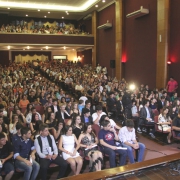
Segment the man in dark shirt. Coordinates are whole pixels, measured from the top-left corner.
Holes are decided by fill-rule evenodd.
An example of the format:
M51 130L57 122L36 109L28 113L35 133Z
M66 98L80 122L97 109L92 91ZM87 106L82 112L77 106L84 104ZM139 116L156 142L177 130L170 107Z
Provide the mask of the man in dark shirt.
M102 146L102 150L105 154L109 155L109 157L110 167L112 168L116 167L115 158L116 160L116 153L118 153L120 155L119 164L121 166L125 165L126 161L127 154L127 150L125 149L118 149L118 148L115 143L115 139L117 141L119 141L118 135L116 134L116 130L113 128L111 128L111 125L109 121L108 120L104 120L101 125L103 126L103 130L102 128L99 132L98 138L99 136L100 143Z
M21 128L23 128L22 124L18 122L16 124L16 129L17 133L12 136L12 143L14 144L15 141L21 137Z
M91 107L91 101L87 100L85 102L85 106L82 110L82 114L85 112L83 112L85 108L89 109L90 111L90 115L91 115L96 111L92 109L94 108Z
M28 97L29 102L32 103L36 101L36 99L35 92L33 91L31 91L29 96Z
M35 180L38 174L40 168L39 164L35 161L35 149L33 141L30 139L31 135L31 132L29 128L25 127L24 127L22 128L21 129L21 137L16 139L16 141L14 141L14 152L15 166L16 168L24 171L24 175L23 179L26 180L30 180L28 179Z
M93 124L93 120L91 115L90 114L90 110L86 108L83 108L83 110L81 118L81 122L84 123L89 123Z
M172 129L175 130L176 134L176 136L180 137L180 111L179 109L177 117L174 118L172 125Z
M5 172L6 175L5 180L10 180L14 173L14 167L12 163L13 151L12 144L11 146L10 142L6 141L6 137L5 137L4 133L1 132L0 135L0 159L2 160L0 160L2 165L0 165L0 180L2 180L2 174L1 176L2 171Z

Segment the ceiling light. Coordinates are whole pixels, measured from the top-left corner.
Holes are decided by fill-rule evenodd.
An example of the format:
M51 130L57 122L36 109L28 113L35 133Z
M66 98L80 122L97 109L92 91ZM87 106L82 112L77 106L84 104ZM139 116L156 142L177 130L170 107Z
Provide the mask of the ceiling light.
M50 12L47 13L50 14Z
M95 7L98 7L98 5L95 5Z
M40 11L40 9L37 10Z
M10 49L10 46L6 47L9 49Z
M28 16L28 14L25 15Z
M42 48L41 50L43 50Z
M69 13L66 14L69 15Z
M47 49L50 47L46 46L46 50Z
M102 0L103 3L107 1L103 0Z
M73 51L75 50L73 49L72 49Z
M27 49L29 49L29 46L27 46Z
M23 50L25 50L24 48Z
M23 1L17 2L12 2L4 1L0 3L1 5L1 7L5 7L6 8L10 6L11 8L14 7L12 8L27 9L36 9L37 7L41 7L41 10L58 10L60 9L66 11L66 10L71 11L77 12L82 11L80 12L88 10L93 4L98 2L100 0L86 0L88 1L84 1L84 3L80 6L65 6L53 4L52 5L46 4L42 4L38 3L28 2L28 6L27 3L23 3Z
M47 16L44 16L45 19Z
M64 47L64 51L66 49L65 45Z
M68 11L65 12L68 13Z
M64 19L64 17L61 18Z
M10 9L10 7L6 8L9 9Z

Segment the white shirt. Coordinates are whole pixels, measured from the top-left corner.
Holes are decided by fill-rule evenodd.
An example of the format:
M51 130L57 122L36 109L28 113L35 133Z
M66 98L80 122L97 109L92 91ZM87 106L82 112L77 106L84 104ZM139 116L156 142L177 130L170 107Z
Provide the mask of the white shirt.
M54 108L54 113L56 113L58 111L57 106L53 106Z
M85 101L89 99L88 98L84 96L82 96L78 99L81 100L83 100L83 105L85 105Z
M93 122L98 118L98 114L96 113L94 113L92 114ZM103 111L100 115L100 119L102 115L106 115L105 111L104 113ZM99 123L98 122L98 124L99 124Z
M135 131L134 127L132 132L129 132L126 126L125 126L123 127L119 130L119 132L118 136L121 142L123 143L127 142L133 144L133 141L136 140Z
M102 86L99 86L99 90L102 94L103 88Z
M137 106L133 106L131 109L132 115L136 114L137 112Z
M151 118L150 115L148 108L145 106L146 111L147 113L147 117L145 118Z
M109 119L111 126L111 127L115 129L116 123L113 121L115 120Z
M30 113L26 116L26 120L28 124L30 124L32 119L32 113ZM37 111L36 114L38 114L39 118L39 120L42 120L41 116Z
M166 117L161 116L163 115L161 113L158 117L158 122L161 123L167 122L170 121L170 117L164 118Z
M16 134L17 133L16 126L15 127L14 124L9 124L9 130L11 134ZM14 128L12 130L13 125L14 126Z
M52 151L52 148L50 148L49 143L47 137L42 137L41 135L42 145L42 153L41 150L40 146L38 140L39 139L35 139L34 145L35 145L36 152L37 152L40 158L45 158L48 153L50 155ZM51 134L50 136L52 140L53 152L54 155L57 155L58 154L58 150L56 145L55 142L54 138Z
M75 90L77 90L81 91L83 88L81 85L76 85L75 88Z

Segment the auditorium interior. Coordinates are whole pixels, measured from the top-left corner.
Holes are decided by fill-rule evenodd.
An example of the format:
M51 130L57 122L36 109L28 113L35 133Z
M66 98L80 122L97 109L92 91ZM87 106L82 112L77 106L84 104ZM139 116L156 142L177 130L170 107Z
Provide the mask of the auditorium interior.
M148 95L144 94L144 98L149 100L156 99L156 94L170 95L166 92L165 92L171 78L180 84L180 77L179 73L180 63L180 50L177 49L180 45L180 16L180 0L58 0L35 0L16 0L10 1L4 0L0 0L0 83L0 103L5 101L4 110L9 113L11 99L6 102L6 87L9 81L1 74L3 73L8 76L7 72L20 69L21 73L27 74L26 70L35 78L29 82L33 83L32 90L36 84L36 74L43 82L38 81L38 85L45 82L50 86L54 83L54 88L64 92L74 98L79 102L80 94L84 97L86 93L72 88L77 85L71 86L66 84L66 78L58 79L56 76L59 72L62 77L65 72L65 77L73 74L73 69L81 72L80 77L75 76L73 80L80 78L87 80L82 86L85 87L87 82L93 78L98 82L98 77L101 77L101 73L96 73L98 65L107 70L102 76L105 74L106 78L102 80L101 87L105 88L110 79L116 90L116 83L119 83L117 92L113 91L115 98L122 83L128 86L139 87L144 86ZM159 126L158 121L154 121L155 138L150 137L146 132L136 133L137 141L143 143L145 147L144 157L142 162L130 163L127 157L125 166L118 166L118 159L116 156L117 167L111 168L108 155L103 153L103 165L101 171L97 171L89 172L89 159L82 155L83 163L81 171L78 175L74 175L69 164L63 180L142 180L162 180L171 179L175 180L180 178L180 137L176 136L177 132L173 130L173 118L171 121L171 143L167 142L168 133L158 129ZM180 90L177 86L173 93L178 93L175 101L170 96L165 98L170 104L168 108L170 113L174 106L174 102L179 102ZM48 170L48 180L56 179L59 170L57 166L53 164ZM14 176L10 179L21 180L24 172L14 170ZM138 88L133 91L134 98L132 102L140 99L136 93L142 94L141 88ZM119 127L123 126L124 121L115 118L114 121ZM155 118L164 111L163 107L158 111L153 111ZM42 104L40 108L41 113L36 109L43 117L46 108ZM17 83L12 86L12 92L17 93ZM177 110L177 116L180 115L180 104L176 106ZM91 102L93 109L97 104L94 98ZM41 175L38 173L37 180L41 180ZM138 117L140 117L140 110L137 111ZM52 98L56 97L59 101L58 96L52 95ZM38 103L35 107L40 107L38 99ZM124 113L123 118L128 119ZM104 97L108 98L112 92L108 95ZM20 77L20 73L15 72ZM119 97L124 95L124 91ZM134 151L134 156L138 154ZM108 116L109 111L106 108ZM137 108L141 105L138 103ZM5 87L3 83L7 83ZM62 102L58 105L61 106ZM57 68L63 68L63 70Z

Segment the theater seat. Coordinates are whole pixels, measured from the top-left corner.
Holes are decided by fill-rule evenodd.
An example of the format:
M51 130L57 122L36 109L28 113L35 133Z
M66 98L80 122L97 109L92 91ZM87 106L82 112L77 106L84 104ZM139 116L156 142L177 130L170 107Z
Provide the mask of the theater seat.
M180 137L177 136L175 130L172 130L172 135L174 140L176 140L180 141Z
M41 115L45 114L44 113L44 107L40 105L36 105L35 107L37 112Z
M154 109L153 111L152 109L154 116L158 116L159 115L159 111L156 109Z
M51 163L49 167L50 168L57 167L59 165Z
M16 168L15 171L19 173L24 172L23 170Z
M98 139L98 134L100 130L100 126L96 124L93 124L92 127L92 129Z

